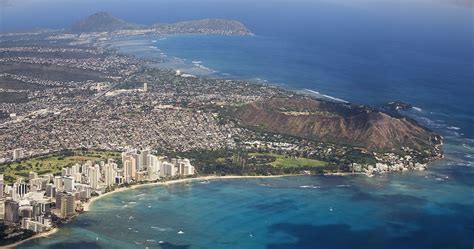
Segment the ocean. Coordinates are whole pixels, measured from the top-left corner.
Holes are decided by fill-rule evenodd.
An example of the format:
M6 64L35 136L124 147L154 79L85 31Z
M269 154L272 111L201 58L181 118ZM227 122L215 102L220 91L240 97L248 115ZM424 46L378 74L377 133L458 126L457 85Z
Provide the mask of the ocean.
M285 249L344 248L471 248L474 242L473 231L474 220L472 216L474 203L473 193L467 191L469 187L459 182L456 175L440 164L427 171L388 174L370 178L363 176L315 176L256 179L225 180L143 188L123 192L105 197L93 204L90 212L81 215L72 222L62 227L59 232L50 237L26 243L18 248L219 248Z
M110 44L121 52L145 58L159 58L166 61L158 67L177 69L204 77L216 77L245 79L277 85L300 91L315 91L326 96L356 103L379 106L388 101L404 101L416 107L405 113L444 136L446 157L422 172L391 173L372 177L358 176L314 176L243 180L226 180L168 186L148 187L114 194L94 203L90 212L83 214L49 238L27 242L18 248L247 248L255 249L322 248L472 248L474 244L474 118L473 98L474 90L473 9L435 2L419 1L379 2L365 1L334 4L324 1L298 1L291 5L286 1L276 1L275 7L265 0L251 8L246 0L239 7L216 12L211 11L211 1L193 10L186 9L178 14L179 18L208 16L219 17L227 16L244 21L256 35L250 37L187 35L130 37L113 39ZM166 11L160 10L165 20L174 21ZM174 6L185 6L179 0ZM199 9L208 8L200 14Z

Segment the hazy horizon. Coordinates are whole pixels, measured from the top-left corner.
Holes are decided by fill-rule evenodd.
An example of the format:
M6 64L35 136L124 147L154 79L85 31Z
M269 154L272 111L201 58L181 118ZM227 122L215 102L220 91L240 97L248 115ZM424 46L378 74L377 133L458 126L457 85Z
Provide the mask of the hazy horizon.
M469 1L439 0L395 1L390 0L378 1L369 0L349 1L333 1L321 0L317 1L303 0L294 1L282 0L269 0L256 3L247 0L241 1L230 0L224 1L207 0L203 1L152 1L148 0L132 1L103 0L99 2L88 0L77 2L69 0L51 0L47 1L33 0L18 1L14 0L1 0L0 5L0 32L10 32L43 28L59 29L68 27L77 21L87 16L100 11L106 11L119 18L135 23L142 24L163 23L195 19L212 18L236 19L259 31L260 27L252 27L257 19L264 17L272 21L272 17L279 17L274 19L277 23L279 18L292 18L297 14L300 20L312 20L322 9L329 8L336 18L344 18L347 11L363 16L368 15L386 22L396 19L402 20L408 17L412 19L417 15L430 18L426 23L437 21L443 23L451 23L462 26L464 22L466 26L470 27L473 19ZM413 24L417 25L421 20L414 20Z

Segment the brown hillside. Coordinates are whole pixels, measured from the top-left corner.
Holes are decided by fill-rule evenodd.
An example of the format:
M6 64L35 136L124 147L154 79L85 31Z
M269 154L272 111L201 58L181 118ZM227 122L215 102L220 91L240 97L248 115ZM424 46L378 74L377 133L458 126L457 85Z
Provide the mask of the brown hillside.
M308 99L276 99L248 104L239 109L236 113L236 117L246 126L257 127L266 131L296 136L311 139L330 142L345 143L356 146L361 146L371 149L388 150L402 146L418 149L432 147L434 143L439 143L440 137L411 120L401 117L393 117L387 114L364 107L355 107L344 104Z

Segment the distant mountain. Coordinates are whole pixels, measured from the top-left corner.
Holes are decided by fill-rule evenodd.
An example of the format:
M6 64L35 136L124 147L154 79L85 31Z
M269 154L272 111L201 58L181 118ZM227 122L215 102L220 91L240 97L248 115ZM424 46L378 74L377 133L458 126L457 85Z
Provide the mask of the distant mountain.
M312 99L285 99L282 98L248 104L242 107L235 113L235 117L245 126L269 132L279 133L321 141L347 144L377 150L389 150L405 146L417 150L431 150L441 143L441 137L419 125L415 121L402 117L395 117L382 112L361 106L352 106L344 104Z
M195 33L218 34L223 34L246 35L252 35L252 33L245 25L238 21L233 20L217 19L202 19L200 20L196 20L179 22L170 24L155 24L153 27L158 29L163 32L174 33Z
M132 24L120 19L114 17L110 14L106 12L98 12L76 23L71 27L70 31L75 32L98 32L111 31L123 29L127 29L136 28L137 25Z
M152 29L155 33L168 34L199 33L204 34L238 35L253 35L251 31L246 28L245 25L240 22L234 20L214 19L206 19L180 22L168 24L156 24L149 26L133 24L117 18L106 12L98 12L74 24L69 31L76 33L99 32L107 32L119 30L134 29L142 28L145 29Z

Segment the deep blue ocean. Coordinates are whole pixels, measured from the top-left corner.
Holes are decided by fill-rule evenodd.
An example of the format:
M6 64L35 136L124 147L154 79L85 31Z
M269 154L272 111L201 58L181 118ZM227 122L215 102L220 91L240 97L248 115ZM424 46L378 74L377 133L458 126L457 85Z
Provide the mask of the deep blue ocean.
M114 194L93 204L92 211L82 215L49 238L28 242L18 248L248 248L252 249L327 248L459 248L473 249L474 245L474 29L474 9L429 0L399 1L284 1L181 1L127 1L119 5L111 5L112 0L99 3L101 9L108 10L120 17L139 23L166 22L207 17L234 18L242 21L257 35L250 37L234 37L189 35L132 37L112 39L109 43L123 53L145 58L161 58L166 62L155 66L177 69L204 77L238 78L270 83L300 91L316 91L323 95L356 103L378 106L389 101L400 100L416 106L406 113L445 137L445 159L430 165L428 171L395 173L372 177L358 176L314 176L256 180L229 180L162 187L151 187ZM94 12L87 4L70 3L56 8L72 13L58 17L50 16L44 24L57 24L56 17L68 24L83 13ZM35 5L5 11L11 18L4 22L2 29L14 29L12 13L32 11ZM16 28L26 28L19 19Z

